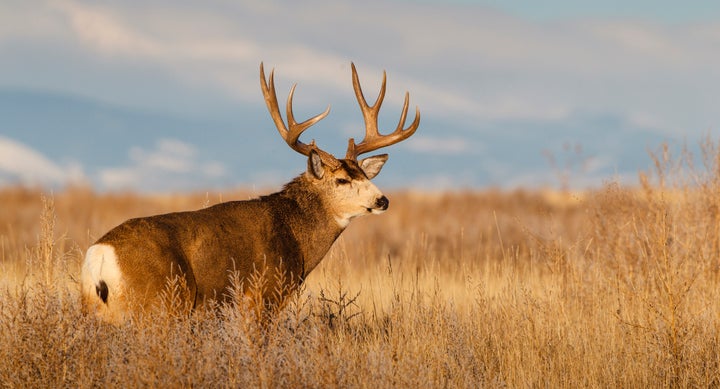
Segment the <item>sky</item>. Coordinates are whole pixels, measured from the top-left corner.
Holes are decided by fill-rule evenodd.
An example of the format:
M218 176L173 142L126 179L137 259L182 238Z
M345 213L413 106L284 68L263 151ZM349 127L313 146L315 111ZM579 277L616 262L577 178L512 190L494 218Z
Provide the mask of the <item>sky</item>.
M278 98L283 102L292 84L298 84L293 103L297 118L308 118L331 106L331 115L305 132L303 141L315 139L321 148L342 157L348 138L363 135L363 123L351 86L350 63L355 62L366 95L375 97L385 69L389 88L380 115L380 131L392 131L397 124L406 90L423 117L417 133L406 141L377 152L388 152L391 158L375 181L385 187L433 190L492 187L596 187L611 181L634 184L638 173L652 165L647 151L658 149L664 141L676 147L716 135L720 121L720 2L624 1L414 1L176 1L172 0L107 2L62 0L7 0L0 3L0 185L39 185L52 188L79 183L104 191L162 192L280 185L303 171L306 158L290 150L278 136L259 89L259 66L262 61L268 71L274 67Z
M689 1L682 3L672 0L609 0L603 1L569 0L534 1L522 0L492 0L480 1L468 0L466 1L458 1L457 4L482 5L501 10L530 20L543 21L570 19L622 19L669 24L708 22L716 21L720 14L720 5L711 0Z

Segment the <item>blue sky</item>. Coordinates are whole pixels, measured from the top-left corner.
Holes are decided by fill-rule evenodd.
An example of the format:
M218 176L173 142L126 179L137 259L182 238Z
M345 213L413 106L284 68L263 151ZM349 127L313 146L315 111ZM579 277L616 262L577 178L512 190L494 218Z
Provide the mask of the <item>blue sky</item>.
M605 19L631 19L641 21L668 23L689 23L705 21L716 21L720 15L720 3L711 0L691 1L682 2L671 0L616 0L598 1L558 0L544 1L510 0L463 1L459 0L457 4L478 5L493 7L518 16L534 20L545 21L582 18Z
M291 85L297 83L295 107L298 118L313 115L332 105L330 116L308 131L303 140L315 139L326 150L343 156L347 138L361 136L363 127L350 82L350 61L356 64L367 95L376 95L384 68L388 75L388 93L380 117L381 128L395 127L406 90L423 115L419 131L409 140L386 150L391 158L377 180L383 187L431 189L478 187L598 186L607 181L636 182L637 172L650 166L647 151L666 141L677 147L716 133L720 119L720 5L708 2L637 1L631 2L522 1L444 2L267 1L259 2L221 0L197 2L167 0L110 2L70 0L10 1L0 2L0 185L24 184L57 187L83 181L99 190L177 191L249 186L278 186L302 171L306 163L280 140L267 113L259 87L258 63L276 69L277 96L283 101Z

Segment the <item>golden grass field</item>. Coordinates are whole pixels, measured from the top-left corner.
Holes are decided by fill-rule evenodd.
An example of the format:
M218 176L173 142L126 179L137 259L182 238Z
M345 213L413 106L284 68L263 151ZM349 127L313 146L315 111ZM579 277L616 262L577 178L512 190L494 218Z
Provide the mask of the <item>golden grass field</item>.
M236 306L186 316L164 308L118 326L107 325L81 313L76 279L83 252L99 235L128 218L202 207L225 200L247 198L259 194L237 192L156 196L125 194L98 194L78 187L51 194L29 189L0 190L0 387L371 387L376 388L473 387L719 387L720 381L720 156L712 143L704 145L701 166L693 166L684 155L673 159L664 148L654 156L655 169L641 174L635 189L613 185L579 194L535 191L491 191L439 193L390 192L391 207L386 214L358 219L345 232L302 289L270 323L259 326L248 311ZM167 298L171 305L177 285L169 284Z

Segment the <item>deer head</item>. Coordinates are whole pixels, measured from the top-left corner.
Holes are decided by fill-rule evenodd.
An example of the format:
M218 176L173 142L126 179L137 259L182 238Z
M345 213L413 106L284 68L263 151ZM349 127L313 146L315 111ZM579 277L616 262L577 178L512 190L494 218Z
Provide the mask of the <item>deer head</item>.
M345 158L339 159L318 147L314 140L306 144L299 140L301 134L310 127L328 115L330 106L323 112L300 123L295 120L292 108L292 100L296 85L292 87L289 93L286 106L287 126L281 116L274 86L274 70L270 72L269 79L266 79L262 62L260 68L261 86L267 107L280 135L293 150L308 157L308 164L306 176L311 182L327 199L336 219L341 226L346 226L352 218L370 213L383 213L388 207L389 201L370 180L378 174L388 158L387 154L377 155L358 160L359 155L401 142L414 134L419 125L420 117L419 108L416 108L415 118L408 128L404 128L408 110L409 96L407 92L398 126L393 132L387 135L381 135L378 128L378 114L386 91L386 75L383 71L383 79L379 94L374 104L370 107L364 97L355 66L351 63L353 87L364 118L365 126L365 138L357 145L353 138L349 139Z

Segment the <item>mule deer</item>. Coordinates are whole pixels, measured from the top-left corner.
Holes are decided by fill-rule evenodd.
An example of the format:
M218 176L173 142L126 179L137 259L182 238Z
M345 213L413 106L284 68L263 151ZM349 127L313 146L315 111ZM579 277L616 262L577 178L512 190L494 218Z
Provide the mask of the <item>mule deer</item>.
M359 143L349 139L346 157L340 159L319 148L314 141L304 143L298 139L304 131L328 115L329 109L301 123L296 122L292 108L294 85L290 90L287 102L287 126L281 115L274 85L274 69L267 80L261 62L260 69L261 86L267 107L280 135L291 149L307 157L306 171L285 185L281 191L252 200L224 202L201 210L164 214L128 220L109 231L88 248L81 271L81 284L84 310L96 312L108 321L123 321L128 312L138 309L152 309L171 277L180 277L187 290L184 303L195 309L211 300L226 301L231 299L231 274L246 283L256 270L269 269L284 277L269 277L262 298L264 304L281 304L283 299L295 290L318 264L353 218L368 214L380 214L388 208L389 201L370 180L378 174L388 158L387 153L358 160L358 156L402 141L413 135L419 125L420 115L418 107L413 122L405 129L409 100L407 92L397 128L389 135L381 135L378 129L378 113L385 94L386 78L384 71L379 95L371 107L363 96L355 66L351 63L353 87L365 121L365 138Z

